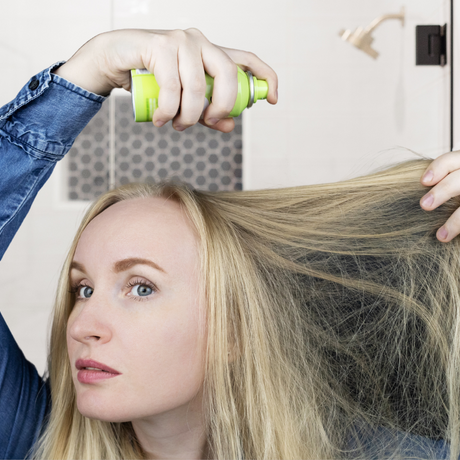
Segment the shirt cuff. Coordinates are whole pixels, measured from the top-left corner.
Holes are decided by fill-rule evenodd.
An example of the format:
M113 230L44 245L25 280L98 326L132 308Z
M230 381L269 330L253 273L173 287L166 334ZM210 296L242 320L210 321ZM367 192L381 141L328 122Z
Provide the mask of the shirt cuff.
M13 101L0 108L0 135L6 138L10 142L17 145L33 157L55 161L62 159L72 145L75 139L96 113L107 98L88 91L51 72L66 61L62 61L54 64L33 77L29 81L21 90Z

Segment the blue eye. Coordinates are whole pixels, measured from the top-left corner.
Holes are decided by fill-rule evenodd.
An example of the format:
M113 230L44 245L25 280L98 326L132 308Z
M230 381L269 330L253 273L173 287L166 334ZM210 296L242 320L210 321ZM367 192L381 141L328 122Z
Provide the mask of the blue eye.
M135 295L142 296L146 296L150 295L153 291L154 290L150 287L146 285L142 284L136 284L135 286L134 284L132 291Z
M140 301L144 301L150 300L151 295L158 292L158 288L152 283L146 280L142 279L134 279L127 284L127 288L131 287L132 289L128 295L134 300Z
M88 298L92 296L93 290L91 287L82 285L79 289L79 296L83 298Z

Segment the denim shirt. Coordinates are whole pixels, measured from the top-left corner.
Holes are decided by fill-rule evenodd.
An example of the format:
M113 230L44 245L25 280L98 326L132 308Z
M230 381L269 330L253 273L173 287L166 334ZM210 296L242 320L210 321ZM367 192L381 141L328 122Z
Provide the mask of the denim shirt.
M1 259L28 212L37 194L51 174L57 162L68 152L77 136L100 108L105 98L89 92L50 72L63 63L60 62L32 77L13 101L0 108L0 255ZM50 409L50 390L48 381L39 376L35 366L27 361L0 314L0 459L23 459L35 441Z
M27 214L37 194L51 174L57 161L63 158L78 135L100 108L105 98L89 92L50 72L63 62L56 64L34 76L22 89L14 100L0 109L0 260ZM49 381L39 376L35 366L25 359L0 313L0 459L15 459L24 458L33 446L50 413L51 405ZM426 458L449 459L449 446L442 441L435 442L419 436L378 428L374 430L365 427L362 431L355 429L350 435L348 449L363 448L368 460L397 454L396 458Z
M105 98L89 92L50 72L63 63L57 63L34 77L23 87L15 99L0 109L0 260L27 214L36 195L51 174L57 162L64 157L78 135L100 108Z

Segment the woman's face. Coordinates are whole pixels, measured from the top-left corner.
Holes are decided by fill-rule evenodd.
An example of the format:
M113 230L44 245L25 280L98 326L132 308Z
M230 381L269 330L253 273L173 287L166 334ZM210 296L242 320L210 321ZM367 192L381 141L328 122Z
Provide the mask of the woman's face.
M76 389L78 410L86 417L115 422L131 421L158 414L171 415L186 410L189 402L199 405L204 374L205 327L204 302L199 298L200 268L197 240L191 226L177 203L160 198L139 198L118 203L110 207L95 218L84 231L77 246L70 276L72 285L80 285L75 295L75 303L68 321L67 342L73 380ZM85 378L108 376L102 372L78 370L75 363L80 359L97 361L119 372L115 377L94 380L90 384Z

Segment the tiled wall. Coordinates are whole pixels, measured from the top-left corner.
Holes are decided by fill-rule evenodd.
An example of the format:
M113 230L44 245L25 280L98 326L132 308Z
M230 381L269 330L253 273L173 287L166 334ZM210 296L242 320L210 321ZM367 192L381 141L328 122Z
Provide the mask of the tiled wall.
M114 187L131 182L143 182L154 183L164 180L177 180L185 182L195 188L204 190L217 191L242 190L242 116L235 118L235 128L230 134L208 129L199 123L181 132L174 130L170 122L154 130L151 123L136 123L133 117L131 96L115 96L103 103L103 107L80 134L69 153L64 173L67 177L67 191L63 194L71 200L91 200L110 189L110 177L114 177ZM108 107L112 101L115 105L114 126L112 132L109 128L110 119ZM110 162L109 136L113 131L115 162ZM109 170L113 167L113 173Z
M242 187L248 189L285 186L340 180L365 171L378 161L399 158L402 153L386 150L399 145L434 156L449 150L449 67L415 67L415 25L420 24L442 24L449 21L449 0L406 0L402 3L395 0L267 0L263 3L235 0L231 3L177 0L173 2L156 2L152 0L42 0L38 2L16 0L8 3L0 16L0 55L5 71L0 73L0 104L8 102L31 76L56 61L69 58L83 43L98 33L114 28L136 27L154 29L198 27L212 42L222 46L253 51L275 69L279 77L279 102L275 107L262 101L244 115L241 126L242 153L232 153L234 164L230 167L242 171ZM45 365L45 349L47 325L59 271L73 235L87 205L84 201L68 201L66 195L71 178L83 186L85 177L67 175L66 171L73 158L69 155L57 168L39 195L31 211L0 264L0 309L26 355L43 372ZM338 38L340 29L365 26L379 14L399 12L403 3L406 8L406 23L403 28L398 20L385 22L375 32L373 45L381 54L376 61ZM117 159L121 181L125 151L120 143ZM95 152L89 160L95 170L106 167ZM151 127L152 148L156 149L161 130ZM212 152L206 149L208 160L203 167L210 177ZM83 162L84 151L73 152ZM218 154L217 162L223 165L226 159ZM127 169L134 170L132 155ZM199 162L199 157L193 154L193 161ZM154 170L161 169L159 159Z

